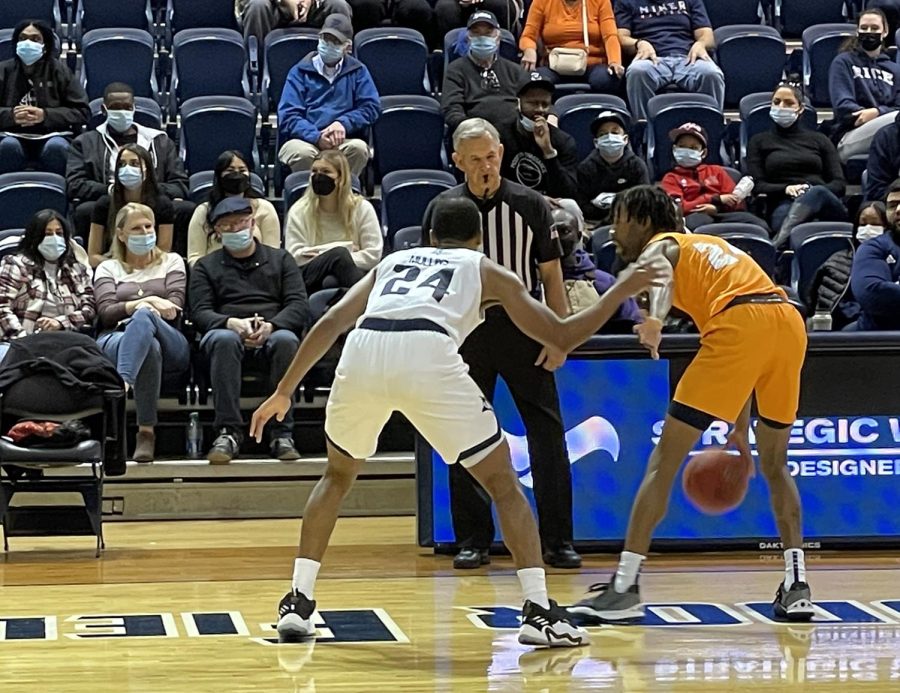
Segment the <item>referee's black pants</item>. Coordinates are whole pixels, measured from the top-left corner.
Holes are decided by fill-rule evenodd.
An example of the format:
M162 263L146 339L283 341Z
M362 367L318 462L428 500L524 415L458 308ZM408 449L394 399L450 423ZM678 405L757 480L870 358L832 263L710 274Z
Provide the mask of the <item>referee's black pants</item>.
M566 449L556 382L554 374L534 365L542 349L542 345L521 333L502 308L488 309L485 322L468 337L459 352L470 369L470 374L489 401L493 402L497 377L502 376L508 387L525 426L542 543L544 551L557 549L563 544L573 542L571 470ZM495 532L489 495L461 464L452 464L449 469L451 511L457 546L463 548L487 549L491 545Z

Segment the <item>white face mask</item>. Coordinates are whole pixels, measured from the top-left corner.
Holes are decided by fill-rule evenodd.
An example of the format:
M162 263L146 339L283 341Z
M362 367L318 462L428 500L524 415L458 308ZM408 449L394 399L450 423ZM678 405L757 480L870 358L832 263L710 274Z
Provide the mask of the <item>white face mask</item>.
M856 234L856 238L861 243L880 236L884 233L884 227L880 225L863 225L858 227Z

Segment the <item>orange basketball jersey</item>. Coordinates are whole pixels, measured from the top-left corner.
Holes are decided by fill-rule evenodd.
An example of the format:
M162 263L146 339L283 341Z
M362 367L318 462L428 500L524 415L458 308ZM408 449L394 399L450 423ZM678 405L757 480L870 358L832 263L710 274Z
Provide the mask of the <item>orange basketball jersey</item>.
M750 256L718 237L700 234L664 233L652 237L650 244L667 238L676 242L680 249L680 256L674 271L674 291L673 302L676 307L689 315L702 332L710 318L722 311L734 298L744 295L777 293L786 298L784 293L765 273Z

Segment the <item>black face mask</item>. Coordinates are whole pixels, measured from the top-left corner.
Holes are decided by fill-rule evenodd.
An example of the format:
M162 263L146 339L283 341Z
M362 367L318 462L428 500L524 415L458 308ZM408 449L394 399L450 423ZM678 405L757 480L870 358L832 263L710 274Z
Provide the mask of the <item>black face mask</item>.
M311 186L315 194L319 196L329 196L336 188L336 181L325 173L314 173L311 177Z
M234 195L245 193L250 187L250 178L247 174L237 171L232 171L222 174L220 183L222 190L225 194Z
M881 47L883 42L882 37L878 32L859 32L857 35L857 40L860 47L866 51L874 51Z

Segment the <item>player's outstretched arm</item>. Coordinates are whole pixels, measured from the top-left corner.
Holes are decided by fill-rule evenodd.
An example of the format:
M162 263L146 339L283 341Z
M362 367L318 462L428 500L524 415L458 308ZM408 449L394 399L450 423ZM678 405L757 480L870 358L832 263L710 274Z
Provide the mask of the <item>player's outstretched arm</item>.
M374 285L375 272L373 271L350 289L348 293L319 320L314 325L302 342L291 364L279 383L275 392L253 413L249 434L261 443L265 424L274 416L281 422L292 404L291 397L302 379L333 345L340 335L353 327L360 316L364 313L370 293Z

